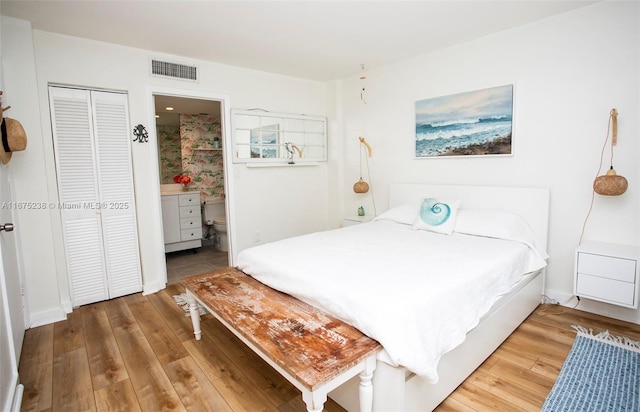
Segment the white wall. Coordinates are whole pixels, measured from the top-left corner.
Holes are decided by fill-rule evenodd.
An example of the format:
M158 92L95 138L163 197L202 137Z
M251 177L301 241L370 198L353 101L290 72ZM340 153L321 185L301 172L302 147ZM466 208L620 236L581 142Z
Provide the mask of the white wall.
M7 115L20 121L27 135L27 147L25 151L13 154L11 162L4 167L10 169L15 202L33 202L34 207L19 208L16 212L19 223L16 227L19 237L19 248L22 252L25 284L30 319L27 326L35 326L47 323L64 317L59 290L59 281L55 269L60 263L56 256L53 246L55 237L54 228L50 222L57 212L53 209L38 207L44 203L48 206L48 201L55 192L55 172L50 172L44 158L45 143L42 138L42 128L38 106L38 97L41 92L37 89L34 51L30 23L2 16L2 62L4 71L5 89L4 104L13 106Z
M261 108L273 111L329 116L329 162L319 166L252 170L236 164L231 174L236 197L234 207L238 251L254 244L255 233L260 232L261 242L337 226L344 215L354 214L360 204L372 212L371 197L353 194L351 187L358 178L359 135L365 136L372 145L371 172L378 213L387 207L387 184L400 181L434 183L548 187L551 191L551 212L547 293L561 299L570 295L572 288L573 254L591 198L591 184L595 176L611 107L619 110L619 143L615 150L615 169L629 180L630 187L623 196L612 198L597 197L584 239L639 244L639 79L638 2L602 2L530 25L493 35L366 73L366 106L360 102L361 81L356 77L323 84L211 63L193 61L146 51L31 30L29 23L2 18L2 46L5 83L12 91L13 115L21 120L29 137L29 149L12 160L11 167L19 170L17 201L58 201L46 89L49 82L128 91L132 124L147 124L151 114L147 103L147 87L183 89L229 96L232 108ZM514 153L512 157L412 159L415 100L505 84L515 85ZM57 318L70 298L57 211L24 212L19 221L29 220L22 242L30 310L39 323ZM157 246L159 216L154 194L158 189L152 143L132 146L144 281L159 279L164 253ZM198 64L202 78L197 84L148 76L150 56ZM581 307L640 323L639 312L583 301Z
M325 85L321 83L259 72L217 64L162 55L152 52L34 30L26 22L3 18L3 52L15 52L10 57L3 55L3 65L12 69L5 72L7 84L25 92L19 105L25 114L22 120L29 137L29 147L11 166L25 168L16 200L57 202L56 178L48 103L47 86L51 83L128 91L131 125L147 124L153 113L149 113L148 88L182 89L227 96L231 107L243 109L260 108L271 111L325 116ZM287 168L251 169L236 164L231 177L235 188L234 211L238 251L255 243L255 233L260 232L261 242L327 228L327 163L318 166ZM58 210L48 210L30 214L31 224L22 244L31 314L43 313L39 320L32 319L32 326L61 319L70 308L70 294ZM164 252L159 246L162 238L155 151L155 136L151 136L148 144L133 143L132 149L141 257L144 283L156 285L164 279ZM149 76L150 57L199 66L200 81L196 83ZM22 39L16 47L6 42L5 38Z
M562 301L571 297L573 285L573 252L578 243L584 219L588 210L601 151L606 136L609 113L614 106L619 112L619 140L614 152L614 167L629 180L629 188L623 196L609 198L597 195L584 239L639 245L640 132L639 125L639 6L637 2L602 2L585 8L436 52L366 73L366 106L360 102L361 79L355 77L341 81L345 144L343 195L346 213L354 214L359 204L371 211L370 197L354 194L350 187L358 178L358 135L365 136L373 147L374 156L370 159L372 179L379 213L387 208L387 184L394 182L544 187L550 188L551 196L547 293ZM485 88L514 83L514 154L510 157L486 157L413 159L414 127L414 104L416 100ZM640 323L640 312L583 301L580 307Z

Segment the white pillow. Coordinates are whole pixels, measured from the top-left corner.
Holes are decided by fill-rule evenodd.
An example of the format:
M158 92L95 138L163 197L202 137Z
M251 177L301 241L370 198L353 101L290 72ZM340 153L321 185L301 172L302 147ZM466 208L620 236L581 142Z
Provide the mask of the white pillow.
M422 230L426 230L438 233L450 235L453 231L457 216L457 212L460 202L459 200L453 201L448 201L443 199L429 198L425 198L420 207L418 214L415 218L413 226L417 229Z
M408 225L412 225L419 211L419 204L407 204L394 207L379 215L373 219L374 221L379 220L388 220L399 223Z
M460 233L516 241L525 244L538 251L545 258L549 256L545 252L541 251L537 248L535 236L526 222L519 215L509 212L472 209L459 209L454 231Z

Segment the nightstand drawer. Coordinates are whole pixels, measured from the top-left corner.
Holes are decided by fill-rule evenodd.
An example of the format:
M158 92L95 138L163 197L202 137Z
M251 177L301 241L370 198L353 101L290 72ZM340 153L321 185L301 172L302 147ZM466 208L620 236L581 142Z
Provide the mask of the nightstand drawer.
M638 295L640 280L640 276L638 264L640 256L640 249L636 246L590 241L586 241L576 248L574 272L574 292L577 296L581 296L590 299L632 308L638 308Z
M611 303L631 306L635 306L634 298L635 296L635 288L633 284L585 274L580 274L577 280L576 289L576 295L588 298L593 298Z
M636 264L635 260L621 258L580 252L578 253L577 270L578 273L592 275L610 279L633 283L635 282Z

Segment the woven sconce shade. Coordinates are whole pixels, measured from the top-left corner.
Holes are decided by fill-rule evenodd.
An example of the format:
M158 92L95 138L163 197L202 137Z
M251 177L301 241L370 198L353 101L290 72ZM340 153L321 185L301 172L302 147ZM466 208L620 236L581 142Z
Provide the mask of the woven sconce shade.
M627 180L625 177L617 175L612 166L611 169L607 171L606 175L599 176L595 179L593 184L593 188L595 192L601 195L613 196L617 196L623 194L627 190L628 184Z
M367 193L369 189L369 185L361 178L354 184L353 189L355 193Z

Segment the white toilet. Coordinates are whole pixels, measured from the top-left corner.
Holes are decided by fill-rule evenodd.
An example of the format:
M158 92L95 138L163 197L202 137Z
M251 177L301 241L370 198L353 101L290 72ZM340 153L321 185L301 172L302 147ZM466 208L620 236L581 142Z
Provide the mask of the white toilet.
M202 211L203 223L213 229L216 235L214 238L215 240L215 247L221 251L228 251L227 229L225 211L225 204L223 199L216 199L212 200L206 200L202 206Z

